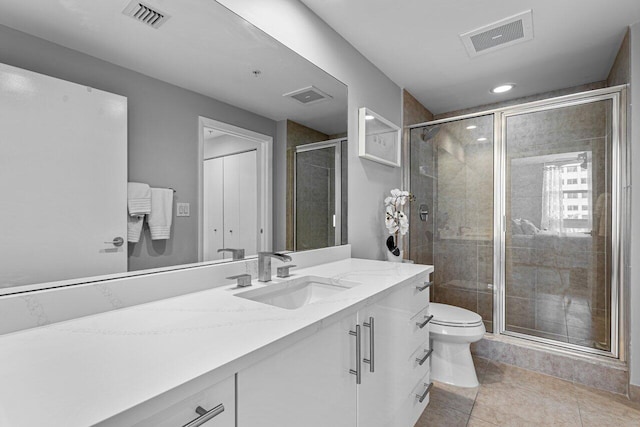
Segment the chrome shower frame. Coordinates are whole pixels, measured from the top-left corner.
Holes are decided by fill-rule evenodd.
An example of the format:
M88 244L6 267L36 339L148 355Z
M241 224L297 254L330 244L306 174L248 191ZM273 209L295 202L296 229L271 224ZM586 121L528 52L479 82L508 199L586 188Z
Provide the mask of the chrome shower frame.
M410 167L410 131L417 128L447 123L470 118L493 115L494 125L494 142L493 171L494 175L493 296L493 319L494 330L491 334L496 339L507 337L530 341L551 349L557 349L584 356L615 358L625 362L627 358L627 344L628 314L624 303L628 294L628 286L630 219L630 184L629 145L627 139L627 85L620 85L515 105L431 121L409 126L404 139L404 187L411 192ZM508 117L524 114L596 102L611 99L611 207L612 211L611 232L611 351L606 351L514 332L507 331L505 317L506 295L505 291L506 223L506 121Z

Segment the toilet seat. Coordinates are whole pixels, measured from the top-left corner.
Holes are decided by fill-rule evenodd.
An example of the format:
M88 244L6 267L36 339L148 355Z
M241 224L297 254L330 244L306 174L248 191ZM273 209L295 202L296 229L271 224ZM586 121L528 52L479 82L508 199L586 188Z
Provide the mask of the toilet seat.
M441 326L460 327L470 328L479 326L483 324L481 316L469 310L454 306L436 303L431 303L429 306L429 311L433 318L431 321L432 324L436 324Z

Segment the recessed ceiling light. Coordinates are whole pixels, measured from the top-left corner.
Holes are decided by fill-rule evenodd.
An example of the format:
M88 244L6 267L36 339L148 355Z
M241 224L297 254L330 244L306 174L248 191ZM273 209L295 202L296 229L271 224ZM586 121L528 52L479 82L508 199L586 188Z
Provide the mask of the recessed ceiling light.
M476 140L480 142L487 141L487 138L485 137L481 137Z
M366 115L365 118L367 120L373 120L375 117L371 115Z
M492 93L497 94L504 93L509 91L515 87L515 84L508 83L510 84L503 84L496 87L495 87L489 91Z
M469 130L475 129L478 127L475 125L469 125L471 126L467 126L466 129Z

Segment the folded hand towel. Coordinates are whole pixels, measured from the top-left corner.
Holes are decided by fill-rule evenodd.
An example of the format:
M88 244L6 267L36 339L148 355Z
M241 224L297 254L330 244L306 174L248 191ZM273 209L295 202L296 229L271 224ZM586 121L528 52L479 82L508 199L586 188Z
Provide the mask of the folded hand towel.
M172 220L173 189L151 188L151 212L148 218L148 222L152 240L169 239Z
M133 182L128 182L128 207L129 215L134 216L149 214L151 211L151 191L148 184Z
M136 216L127 215L127 241L132 243L136 243L139 241L144 221L144 215Z

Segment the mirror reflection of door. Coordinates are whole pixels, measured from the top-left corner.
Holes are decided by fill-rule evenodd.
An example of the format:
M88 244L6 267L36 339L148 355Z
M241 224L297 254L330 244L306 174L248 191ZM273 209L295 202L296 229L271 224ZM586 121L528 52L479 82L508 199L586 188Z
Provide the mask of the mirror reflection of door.
M295 226L294 233L294 251L322 248L342 244L342 197L343 191L342 139L297 146L295 153L295 163L294 184L295 188L294 215Z
M219 253L218 250L224 248L244 248L246 256L257 254L257 194L256 149L246 152L204 160L204 209L205 237L204 244L205 260L221 259L230 257L230 253Z
M244 249L246 256L255 255L261 247L262 233L259 216L259 190L261 186L259 169L260 143L236 134L227 133L222 130L204 127L203 132L204 139L203 154L203 192L202 261L208 261L231 258L231 252L218 252L222 248Z
M122 243L127 237L126 209L127 189L127 101L124 97L0 63L0 188L4 203L0 216L2 240L0 246L0 288L123 272L127 271L127 250Z

